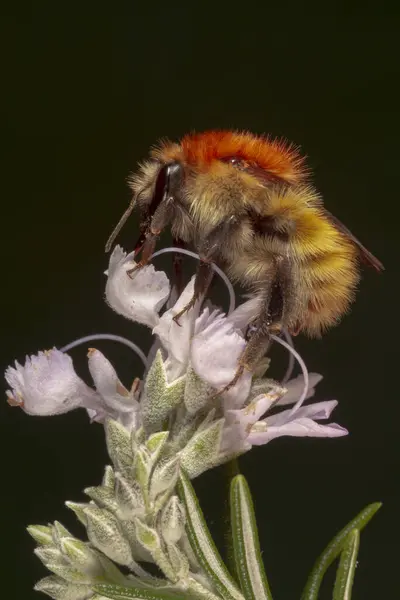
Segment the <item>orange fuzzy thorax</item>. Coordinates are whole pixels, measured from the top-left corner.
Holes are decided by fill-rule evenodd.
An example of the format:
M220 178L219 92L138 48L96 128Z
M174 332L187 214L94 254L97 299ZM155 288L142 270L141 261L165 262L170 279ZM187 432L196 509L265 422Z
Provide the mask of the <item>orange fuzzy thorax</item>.
M304 180L307 174L307 170L304 166L304 160L299 154L296 148L281 141L273 140L246 132L213 130L204 132L185 135L178 144L165 144L153 153L167 160L180 160L201 170L208 170L214 161L234 157L255 165L290 183L298 183Z

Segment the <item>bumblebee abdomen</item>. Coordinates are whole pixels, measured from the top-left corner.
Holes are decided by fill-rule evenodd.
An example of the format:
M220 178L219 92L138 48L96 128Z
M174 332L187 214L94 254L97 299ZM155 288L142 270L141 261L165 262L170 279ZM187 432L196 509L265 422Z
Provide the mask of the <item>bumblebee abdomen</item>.
M359 267L355 249L349 244L345 244L340 249L323 252L318 256L313 255L303 262L301 269L301 284L304 288L304 297L307 303L301 328L305 333L313 337L318 336L326 329L336 324L348 310L354 298L359 278Z

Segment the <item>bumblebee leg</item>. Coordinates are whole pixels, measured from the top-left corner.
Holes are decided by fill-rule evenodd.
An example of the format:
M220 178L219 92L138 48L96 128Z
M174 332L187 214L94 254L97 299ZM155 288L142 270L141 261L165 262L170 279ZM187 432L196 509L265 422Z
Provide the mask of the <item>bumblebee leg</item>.
M252 372L257 366L260 360L266 353L271 343L270 332L262 326L256 329L250 338L242 355L239 360L238 366L233 379L223 388L214 394L213 399L219 396L223 393L231 389L238 381L243 374L245 370Z
M169 199L162 202L155 211L150 223L148 231L144 234L142 234L136 247L138 247L139 243L144 239L142 246L140 261L131 269L127 271L128 276L132 277L133 273L148 264L155 249L157 240L161 232L170 222L173 212L172 199Z
M199 247L199 253L200 261L197 268L195 279L193 296L189 302L178 314L172 318L179 325L179 318L191 308L192 308L198 299L207 293L209 287L213 277L213 271L212 264L218 256L221 247L237 222L236 216L231 218L216 226L201 243Z
M260 313L255 323L247 345L241 357L234 377L230 383L214 395L217 396L230 389L235 385L245 370L254 371L260 360L266 353L271 343L271 334L279 334L283 326L288 313L291 308L291 283L290 272L286 261L280 261L274 265L274 275L271 279L272 283L265 292L264 299Z
M194 285L194 293L190 301L184 306L182 310L173 317L173 319L179 326L179 318L195 305L195 304L198 299L206 294L214 274L211 262L200 256L200 261L197 268Z
M161 232L171 222L174 212L173 205L181 184L183 175L183 168L180 163L176 162L165 165L160 171L157 178L153 197L144 219L141 224L141 232L137 243L134 250L136 256L142 249L142 257L138 264L128 272L129 277L138 269L146 265L149 261L154 251L157 239Z
M180 253L174 253L173 258L173 282L178 294L178 296L182 293L183 289L183 276L182 271L183 255ZM186 245L184 241L178 238L173 238L173 246L180 248L186 248Z

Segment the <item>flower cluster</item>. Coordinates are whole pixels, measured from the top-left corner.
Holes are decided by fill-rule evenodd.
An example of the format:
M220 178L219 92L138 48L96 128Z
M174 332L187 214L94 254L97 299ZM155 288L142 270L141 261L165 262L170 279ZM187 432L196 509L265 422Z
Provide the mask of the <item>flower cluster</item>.
M176 302L160 316L159 312L170 295L170 284L165 273L156 271L151 265L141 269L131 278L125 273L135 265L132 255L127 256L118 245L111 256L106 287L106 300L113 309L127 318L151 327L156 338L148 360L148 368L143 382L136 378L129 390L121 383L113 367L100 351L89 348L88 365L94 384L94 389L85 384L74 371L72 360L68 354L54 349L27 358L24 366L9 367L5 375L11 389L7 391L10 403L21 406L28 414L39 415L60 414L79 407L86 407L92 420L103 422L107 416L124 425L129 430L143 427L147 435L171 426L187 441L203 419L218 430L219 454L213 457L213 465L221 463L230 456L285 435L296 436L337 437L348 432L337 424L321 425L318 421L328 419L337 401L327 401L297 407L304 381L301 376L283 385L263 376L267 364L263 361L253 377L247 370L232 389L215 398L215 391L225 387L234 377L239 358L245 346L245 331L254 314L254 300L248 300L227 316L217 309L207 306L200 312L200 301L181 317L178 325L173 318L193 296L194 277L188 284ZM314 387L322 377L311 373L306 399L314 395ZM295 404L295 409L288 409L277 412L277 408Z
M190 479L247 451L281 436L339 437L347 434L346 430L334 423L320 425L319 421L328 419L337 402L327 401L302 405L302 401L311 397L322 376L310 373L306 391L302 375L282 385L264 375L269 363L264 358L253 374L246 370L232 388L216 396L234 377L240 356L246 345L245 333L254 315L255 299L249 300L227 315L208 304L201 310L200 300L175 322L174 318L193 296L194 277L181 294L172 301L173 293L167 276L150 265L138 270L129 278L127 273L135 264L133 255L126 255L118 245L111 256L107 274L106 299L111 308L125 317L152 328L155 338L142 379L136 376L129 390L122 384L114 368L101 352L92 348L88 351L88 364L94 386L90 388L74 371L72 360L66 352L55 348L27 358L24 367L17 362L4 373L11 390L7 392L9 404L17 405L30 415L51 415L63 413L80 407L86 409L91 419L104 425L108 452L114 467L107 467L102 486L85 490L91 501L86 504L67 503L87 529L88 543L78 541L58 523L48 527L34 526L28 529L39 545L36 554L54 574L38 583L37 588L54 598L80 600L93 597L92 587L102 581L126 585L126 578L113 563L129 569L138 586L154 581L139 563L147 562L156 564L164 576L163 585L192 590L201 596L212 598L202 588L204 577L188 540L184 524L188 516L175 491L181 473ZM168 300L168 308L160 315L161 310Z

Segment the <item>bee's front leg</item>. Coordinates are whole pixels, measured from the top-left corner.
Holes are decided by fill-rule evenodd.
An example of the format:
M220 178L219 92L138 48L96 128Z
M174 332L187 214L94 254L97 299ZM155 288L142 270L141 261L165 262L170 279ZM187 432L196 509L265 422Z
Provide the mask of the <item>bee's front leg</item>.
M173 212L173 199L169 198L168 200L164 200L157 208L152 217L146 233L142 233L135 247L135 252L138 253L141 249L141 257L139 262L131 269L126 272L131 277L134 272L148 264L155 249L157 241L163 229L170 223Z
M141 225L141 233L138 241L135 247L135 256L142 250L141 259L134 268L127 272L130 277L137 270L145 266L149 262L151 257L154 252L157 240L163 229L170 223L173 218L174 212L174 205L182 182L183 172L183 166L176 162L165 165L160 171L157 178L153 197L144 219Z

